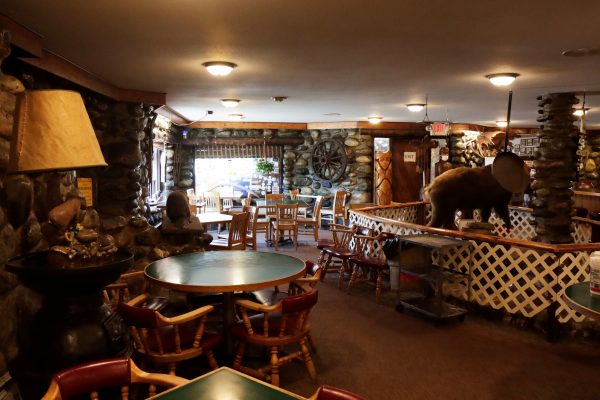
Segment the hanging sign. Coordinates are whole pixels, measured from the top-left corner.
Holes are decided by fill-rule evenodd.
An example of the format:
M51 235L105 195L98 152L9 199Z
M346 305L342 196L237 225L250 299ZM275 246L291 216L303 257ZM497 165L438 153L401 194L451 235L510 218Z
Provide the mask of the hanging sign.
M416 152L404 152L403 155L404 162L416 162Z

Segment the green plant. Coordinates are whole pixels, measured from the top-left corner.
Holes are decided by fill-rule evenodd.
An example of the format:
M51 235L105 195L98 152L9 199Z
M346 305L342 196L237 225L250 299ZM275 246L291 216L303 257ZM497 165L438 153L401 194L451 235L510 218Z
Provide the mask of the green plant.
M263 159L261 159L256 162L256 172L263 175L267 175L272 172L273 172L274 168L274 163Z

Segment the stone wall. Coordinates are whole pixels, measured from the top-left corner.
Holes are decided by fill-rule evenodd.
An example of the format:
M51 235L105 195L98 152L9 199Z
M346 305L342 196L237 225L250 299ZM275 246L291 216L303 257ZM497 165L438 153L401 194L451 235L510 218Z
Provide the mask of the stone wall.
M189 129L187 135L188 144L196 139L231 138L231 144L238 140L240 145L244 143L243 138L266 138L266 145L273 145L271 139L280 138L302 138L304 143L297 145L283 145L283 190L286 194L291 188L299 188L302 194L315 195L332 195L338 190L344 189L350 192L350 202L355 203L372 202L373 174L373 150L374 142L372 136L363 134L357 129L315 130L269 130L247 129ZM340 177L334 181L321 178L315 174L312 162L312 151L319 141L333 139L339 142L344 151L347 161L347 165ZM172 146L173 154L167 153L167 157L173 156L174 179L171 188L184 189L192 187L193 179L188 173L193 171L192 145L186 145L183 140L180 145ZM177 174L178 161L181 165L181 174ZM168 169L170 164L167 160Z

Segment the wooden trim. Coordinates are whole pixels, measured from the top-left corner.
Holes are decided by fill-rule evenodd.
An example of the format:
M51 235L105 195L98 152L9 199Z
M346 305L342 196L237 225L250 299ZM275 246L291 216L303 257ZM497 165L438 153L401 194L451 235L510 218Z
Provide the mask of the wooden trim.
M167 105L163 105L156 109L156 113L162 116L168 118L172 122L179 125L185 125L191 123L181 115Z
M401 122L382 122L376 125L363 121L357 122L358 128L364 130L367 134L369 130L380 131L385 130L408 131L425 131L425 123Z
M40 35L21 25L3 14L0 14L0 26L9 32L11 43L29 53L37 57L41 57L43 52L43 44L41 35Z
M346 121L344 122L314 122L306 124L306 129L316 129L320 130L333 129L358 129L358 121Z
M271 122L234 122L212 121L199 121L190 123L187 127L190 128L205 128L228 129L271 129L294 130L307 130L307 123L293 123Z
M184 139L180 138L178 139L171 135L169 135L169 143L180 143L183 145L261 145L266 141L267 146L280 145L299 145L305 142L303 137L295 138L219 138L215 137L209 138L194 138Z

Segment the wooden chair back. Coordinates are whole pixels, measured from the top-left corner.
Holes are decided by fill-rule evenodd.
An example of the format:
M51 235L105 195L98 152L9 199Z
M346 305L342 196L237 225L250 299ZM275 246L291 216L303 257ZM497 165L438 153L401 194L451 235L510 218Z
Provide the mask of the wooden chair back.
M292 227L296 226L296 224L298 213L298 204L276 204L276 218L278 229L284 229L284 227Z
M129 327L135 351L151 362L159 364L167 364L170 373L174 374L177 362L187 360L201 355L206 354L213 369L217 367L211 347L219 343L219 338L213 335L205 340L204 329L208 314L215 308L211 305L207 305L177 316L171 317L164 316L158 311L143 307L150 298L149 294L143 294L127 303L119 303L117 307L117 313ZM203 346L205 342L212 345Z
M252 202L252 193L250 192L249 191L247 196L243 201L243 206L246 207L247 207L251 206Z
M220 213L222 210L221 205L221 201L220 197L218 193L205 193L203 197L204 203L205 201L204 211L207 212L216 212Z
M356 229L355 226L349 227L343 225L333 224L329 226L332 233L332 237L334 244L334 248L349 248L354 234Z
M264 198L268 201L272 201L281 200L284 198L284 194L270 193L272 194L267 193Z
M331 386L325 385L321 385L317 390L308 400L366 400L365 398L349 391Z
M319 222L321 217L321 212L323 200L323 196L317 196L314 203L312 219L317 222Z
M228 238L228 248L232 250L244 250L246 245L246 238L247 230L249 219L249 212L243 212L238 214L233 215L232 220L229 227Z
M334 216L334 222L337 217L341 218L346 219L346 211L345 204L347 195L347 191L343 190L339 190L335 193L334 200L333 210Z
M297 200L299 195L300 191L299 189L293 189L289 191L290 197L290 199Z
M297 279L289 284L288 294L293 295L300 294L304 292L308 292L316 287L321 278L323 272L323 268L319 265L312 261L308 260L305 262L306 266L306 272L304 277Z
M156 395L155 385L169 388L188 383L187 379L173 375L146 372L138 368L133 361L127 358L115 358L96 361L75 366L57 373L53 376L48 390L42 398L44 400L67 400L89 393L91 399L95 400L99 398L98 392L103 389L120 388L120 398L124 400L129 398L129 385L136 383L144 383L149 385L148 393L144 398Z

